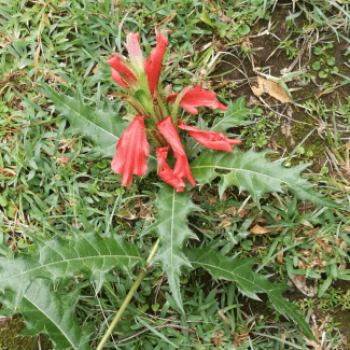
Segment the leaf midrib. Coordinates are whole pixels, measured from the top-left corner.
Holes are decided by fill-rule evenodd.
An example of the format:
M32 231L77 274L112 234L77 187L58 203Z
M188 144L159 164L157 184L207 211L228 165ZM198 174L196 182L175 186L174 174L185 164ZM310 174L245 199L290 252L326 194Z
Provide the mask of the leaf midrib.
M221 121L213 126L210 130L211 131L213 130L219 125L225 121L226 115L221 119ZM231 114L230 114L229 118L230 117L242 111L244 109L240 109L236 111Z
M173 231L174 225L175 209L174 210L175 204L175 188L173 189L172 204L172 208L171 225L171 266L174 267L173 262Z
M69 337L61 328L54 320L37 305L25 295L24 294L24 298L35 307L51 321L59 330L65 337L72 346L73 349L77 349L77 348Z
M132 256L120 255L98 255L100 256L95 257L97 256L82 257L64 260L61 260L61 261L43 265L41 265L32 269L26 270L23 272L19 274L13 275L9 278L4 279L0 280L0 284L6 281L25 274L29 272L33 272L35 270L43 268L57 264L60 264L77 260L99 259L110 258L118 258L120 257L130 259L135 258L133 259L143 260L143 258L141 257Z
M297 183L291 182L277 178L278 177L273 177L264 173L258 172L252 170L246 169L237 168L233 168L218 166L209 165L207 166L195 166L191 167L191 169L208 168L213 168L225 170L236 171L244 171L256 174L262 176L262 175L274 180L278 180L287 184L291 184L297 186L298 186ZM222 174L218 174L219 177Z
M63 100L59 98L63 95L57 94L56 99L58 99L61 103L67 107L77 115L85 120L90 124L93 125L102 130L116 139L117 142L119 139L119 137L118 137L112 133L100 126L94 123L90 120L88 119L82 114L71 108L64 100ZM68 97L70 100L74 100L72 98ZM64 114L63 112L62 114Z
M217 266L205 263L196 261L192 262L191 260L191 263L196 264L203 266L205 266L212 267L212 268L220 270L229 274L235 279L233 280L241 279L245 281L247 281L253 284L254 285L259 285L250 280L240 276L238 277L237 277L230 271L229 271ZM271 291L273 291L273 289L268 289L270 290L263 289L265 290L260 293L267 293ZM257 290L256 293L259 293ZM239 268L241 267L236 267Z

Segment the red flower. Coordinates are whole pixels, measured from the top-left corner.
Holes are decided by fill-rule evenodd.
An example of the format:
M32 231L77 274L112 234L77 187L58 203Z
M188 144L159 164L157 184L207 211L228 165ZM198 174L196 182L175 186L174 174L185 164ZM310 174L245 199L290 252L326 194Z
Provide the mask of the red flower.
M176 163L175 162L174 173L175 175L181 178L185 178L190 182L192 186L196 186L196 183L194 179L191 171L190 168L186 154L178 157Z
M184 122L180 120L178 127L181 129L188 131L189 135L197 141L207 147L213 149L217 150L221 150L231 152L232 150L232 145L241 143L241 141L230 139L225 136L222 132L219 133L207 131L203 131L195 127L187 126Z
M129 53L130 61L137 71L143 71L144 64L144 60L142 52L139 43L139 33L129 33L127 36L127 48Z
M132 179L132 174L139 176L144 175L147 171L147 164L146 155L149 155L150 146L147 140L144 121L141 116L136 116L124 132L117 144L116 148L118 150L113 159L111 164L113 172L122 174L122 185L129 185Z
M153 95L159 79L162 62L166 50L166 46L168 42L167 38L162 34L158 34L156 39L157 43L156 47L152 50L150 55L146 60L145 67L145 71L148 77L149 86L151 94Z
M156 147L156 151L158 159L158 173L161 178L166 182L172 186L176 188L177 192L182 192L184 189L185 185L183 179L175 175L173 171L166 162L167 155L168 155L169 146L166 147Z
M190 90L185 94L181 100L180 105L182 107L187 111L193 114L198 114L196 107L209 107L215 109L227 110L227 107L218 101L216 99L216 94L211 91L202 91L202 85L199 85L194 88ZM178 94L173 94L164 97L172 103L174 103Z
M184 150L179 136L174 125L173 125L172 121L170 117L166 117L161 123L155 124L161 133L167 140L173 149L174 155L177 160L175 164L174 170L174 174L180 178L185 178L195 187L196 183L193 178L188 162L186 154Z
M116 82L123 87L129 88L129 85L131 85L138 82L135 76L129 68L121 62L121 58L117 55L112 58L111 59L106 61L111 67L112 71L112 79Z
M64 163L68 163L69 159L65 156L62 156L60 160L60 161Z

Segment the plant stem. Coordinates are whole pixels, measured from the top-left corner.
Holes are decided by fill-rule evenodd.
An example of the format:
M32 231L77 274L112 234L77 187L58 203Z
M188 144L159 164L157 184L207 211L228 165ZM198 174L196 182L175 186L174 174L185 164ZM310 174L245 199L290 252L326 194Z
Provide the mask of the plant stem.
M178 124L177 116L180 103L185 94L191 89L192 89L192 86L187 86L178 94L173 105L171 113L171 118L173 122L173 123L176 127Z
M113 330L119 321L123 313L128 305L134 294L137 289L146 275L147 273L147 269L142 269L127 295L121 306L107 330L100 342L96 350L102 350L106 342L112 333ZM150 263L154 256L158 248L159 244L159 239L158 239L152 249L152 250L149 255L146 262L146 266L147 268L149 263Z

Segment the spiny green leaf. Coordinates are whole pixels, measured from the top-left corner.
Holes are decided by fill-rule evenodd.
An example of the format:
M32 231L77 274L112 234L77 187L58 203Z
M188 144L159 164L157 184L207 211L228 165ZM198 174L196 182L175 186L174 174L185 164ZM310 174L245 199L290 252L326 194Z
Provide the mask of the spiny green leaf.
M277 310L286 317L296 322L303 331L308 337L313 338L313 335L308 325L299 313L294 305L282 297L282 293L289 287L282 284L275 284L268 281L267 278L254 272L252 268L257 259L248 259L240 260L237 258L234 259L220 254L210 246L200 249L192 249L185 251L191 264L195 268L202 267L210 272L213 277L217 279L223 279L236 282L237 286L241 293L251 298L260 300L255 293L267 293L270 300Z
M225 113L223 117L219 117L214 120L213 125L210 131L218 132L223 131L223 132L232 127L251 124L253 122L247 117L253 112L245 107L245 101L244 97L241 97L234 102L233 102L228 105L228 109Z
M90 140L95 145L92 155L97 157L100 156L113 156L116 152L115 148L119 138L127 127L128 123L119 116L115 114L111 114L110 111L107 112L85 105L78 91L77 90L75 98L58 94L55 90L44 83L42 92L46 97L52 100L58 112L64 117L68 119L70 126L67 132L80 135Z
M48 280L38 279L31 283L29 287L26 291L19 305L18 311L22 313L27 327L25 335L35 335L41 333L46 333L52 340L57 350L62 349L87 350L91 349L88 342L92 329L93 324L81 326L78 322L75 315L75 305L77 298L73 303L72 297L64 298L54 291L52 283Z
M265 194L269 192L283 192L281 185L284 183L291 192L297 197L303 200L308 200L314 203L329 207L338 207L336 203L315 190L313 185L301 177L301 172L306 169L308 165L301 165L290 168L286 168L282 165L282 161L270 162L267 158L268 151L257 153L251 150L246 153L236 149L232 153L205 151L191 163L191 169L194 177L199 184L209 183L217 177L221 178L219 185L219 192L220 198L228 187L233 185L238 187L240 191L248 191L251 195L255 203L259 205L259 199Z
M154 231L160 239L160 246L153 262L158 261L162 266L164 271L167 276L174 300L182 310L182 304L180 290L180 275L182 266L191 266L186 257L182 251L183 244L190 238L196 238L193 232L189 229L188 225L187 217L197 210L197 206L193 204L188 193L179 193L172 187L165 184L158 194L155 203L155 207L158 212L156 220L147 230L147 232Z
M255 300L261 300L255 293L270 292L273 290L273 285L263 277L253 272L252 268L257 259L246 259L242 260L229 258L218 253L211 247L206 247L206 248L186 250L186 254L193 267L196 268L200 266L206 269L212 274L214 278L234 281L237 283L238 287L243 294Z
M58 278L69 278L74 276L78 273L82 273L97 284L97 291L101 286L107 273L114 267L118 267L124 269L130 269L138 262L143 260L139 251L135 245L130 245L125 242L119 237L102 239L93 234L82 234L77 238L73 238L69 240L65 240L58 238L47 240L37 236L33 237L37 247L36 252L29 254L21 254L13 260L0 257L0 291L6 295L3 301L0 295L0 302L4 304L7 308L15 309L18 304L21 300L31 281L37 278L44 278L54 280Z
M311 339L315 339L313 334L311 330L306 322L304 318L299 312L294 304L288 301L281 296L283 291L279 291L276 286L276 289L268 295L269 299L278 312L280 313L297 324L304 333Z

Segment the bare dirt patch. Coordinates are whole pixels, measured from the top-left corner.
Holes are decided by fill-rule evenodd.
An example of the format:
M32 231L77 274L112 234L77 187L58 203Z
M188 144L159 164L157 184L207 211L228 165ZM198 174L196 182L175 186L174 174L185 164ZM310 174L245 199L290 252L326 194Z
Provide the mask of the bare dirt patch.
M241 48L224 57L215 74L223 74L224 80L235 83L236 88L232 90L232 100L244 95L248 104L257 104L264 109L269 118L272 122L279 121L280 125L273 133L268 135L268 147L277 150L281 155L291 151L307 136L306 140L302 145L304 151L298 152L293 156L292 165L298 164L301 160L305 162L312 162L311 170L318 172L329 161L327 137L337 132L344 137L349 135L349 125L335 112L342 105L347 103L347 99L350 95L350 84L339 85L344 82L344 78L336 73L329 73L335 66L341 75L350 77L349 59L344 54L350 45L344 40L337 41L336 36L326 27L317 39L315 34L307 28L309 22L305 15L297 17L293 26L285 19L290 13L288 6L279 6L273 14L269 27L269 22L265 20L259 20L252 29L250 35L244 38L241 44ZM252 87L257 86L257 76L280 78L289 72L301 72L305 73L293 77L286 82L288 88L295 103L284 103L266 93L259 97L254 94ZM326 61L330 63L332 59L336 62L334 66L327 66ZM317 60L321 65L320 70L315 70L317 64L313 65ZM324 72L328 77L320 78L320 71ZM299 28L298 33L292 29L295 25ZM338 129L334 130L333 116ZM321 52L315 55L315 47ZM327 43L332 43L333 47L327 47Z

